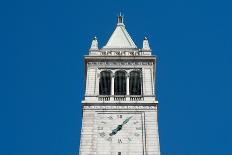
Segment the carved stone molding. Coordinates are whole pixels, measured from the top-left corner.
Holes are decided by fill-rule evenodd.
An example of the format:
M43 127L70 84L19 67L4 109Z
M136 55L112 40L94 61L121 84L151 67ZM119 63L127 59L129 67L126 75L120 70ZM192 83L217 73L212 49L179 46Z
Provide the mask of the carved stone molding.
M109 61L111 62L107 61L104 62L100 61L97 61L93 62L88 62L88 65L91 66L108 66L106 67L111 66L133 66L137 65L142 66L146 66L153 65L153 62L149 62L135 61Z
M93 110L106 109L117 110L121 109L119 110L125 110L123 109L128 110L157 110L157 106L83 106L83 109L88 110Z
M100 51L99 54L105 56L136 56L143 55L143 53L138 51L139 50L121 51L120 49L118 50L111 50L107 51L103 50L105 51Z
M115 72L120 71L126 72L126 77L130 77L130 72L134 71L138 71L142 73L142 69L137 69L139 68L134 69L128 68L118 69L114 68L109 70L104 68L101 68L100 70L99 68L99 72L103 71L107 71L111 72L111 78L114 78L115 76ZM97 77L100 77L100 73L99 74L98 72Z

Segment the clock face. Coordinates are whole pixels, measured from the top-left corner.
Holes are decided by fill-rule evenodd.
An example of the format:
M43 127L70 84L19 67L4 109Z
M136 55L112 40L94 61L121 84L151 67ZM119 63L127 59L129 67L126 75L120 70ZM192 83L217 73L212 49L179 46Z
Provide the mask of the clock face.
M119 154L131 153L135 151L137 155L137 153L143 154L143 134L144 136L143 129L143 118L142 113L121 113L111 112L113 113L107 112L100 112L98 113L97 124L97 142L98 154L110 152L112 154L118 155ZM101 152L104 151L106 152Z

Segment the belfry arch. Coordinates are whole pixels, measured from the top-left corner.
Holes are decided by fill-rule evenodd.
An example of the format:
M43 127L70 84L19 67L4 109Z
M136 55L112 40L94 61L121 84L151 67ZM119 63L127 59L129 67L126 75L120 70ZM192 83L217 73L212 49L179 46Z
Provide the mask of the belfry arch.
M111 72L109 71L101 71L100 73L99 88L99 95L111 95Z
M117 71L115 72L114 83L114 94L117 95L126 95L126 72L122 70Z
M130 75L129 80L129 91L130 95L141 95L141 88L142 82L141 71L131 71L129 75Z

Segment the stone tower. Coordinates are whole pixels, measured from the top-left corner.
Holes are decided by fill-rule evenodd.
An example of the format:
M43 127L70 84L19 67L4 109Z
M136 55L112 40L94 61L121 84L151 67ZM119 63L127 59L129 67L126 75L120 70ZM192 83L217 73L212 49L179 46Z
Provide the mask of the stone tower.
M117 24L113 33L107 43L103 48L98 49L98 42L96 37L92 40L92 44L89 51L89 54L85 56L85 91L84 100L82 101L83 107L81 138L79 155L160 155L160 151L157 118L157 106L158 102L155 93L156 57L152 55L148 40L145 36L143 42L143 47L139 50L128 33L124 25L123 16L119 15L117 18Z

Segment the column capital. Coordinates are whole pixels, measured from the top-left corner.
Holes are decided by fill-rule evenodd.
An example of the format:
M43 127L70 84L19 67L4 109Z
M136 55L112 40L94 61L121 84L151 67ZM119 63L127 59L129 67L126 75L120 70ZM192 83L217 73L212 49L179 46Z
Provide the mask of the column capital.
M127 72L126 75L126 77L130 77L130 73Z
M111 78L114 78L115 77L115 73L112 72L111 74Z

